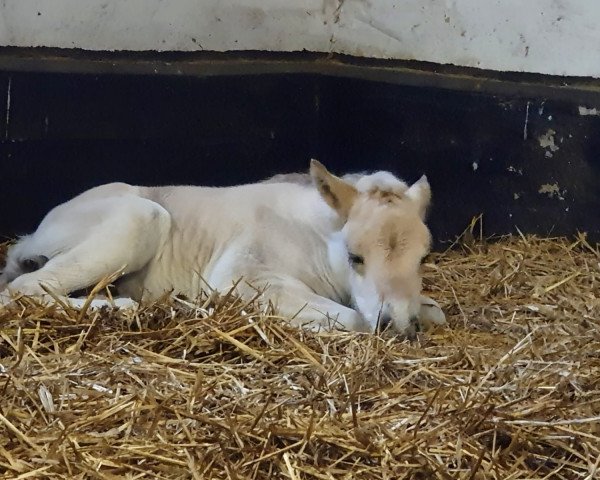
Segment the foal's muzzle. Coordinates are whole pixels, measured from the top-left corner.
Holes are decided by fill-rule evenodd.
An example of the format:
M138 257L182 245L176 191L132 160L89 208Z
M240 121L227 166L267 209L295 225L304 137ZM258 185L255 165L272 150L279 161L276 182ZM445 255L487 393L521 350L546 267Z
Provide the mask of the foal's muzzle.
M421 328L420 323L418 317L414 316L412 317L411 317L409 321L409 325L406 329L404 333L407 339L411 340L412 341L416 339L417 338L417 334L421 331Z
M403 332L397 332L402 335L411 341L416 339L419 332L421 332L421 327L419 319L416 315L409 318L409 324ZM377 332L380 333L390 330L394 330L394 323L392 317L388 314L383 314L379 319L377 327Z
M379 317L377 328L378 332L383 332L389 329L392 325L392 318L389 314L384 314Z

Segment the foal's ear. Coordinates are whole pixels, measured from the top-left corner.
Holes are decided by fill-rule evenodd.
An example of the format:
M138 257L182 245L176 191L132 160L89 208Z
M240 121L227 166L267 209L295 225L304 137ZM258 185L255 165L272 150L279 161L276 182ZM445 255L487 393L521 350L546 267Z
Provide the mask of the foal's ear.
M319 192L328 205L336 211L343 219L347 219L351 208L358 194L358 192L355 187L330 173L321 163L313 159L310 165L310 174Z
M415 204L422 219L425 219L428 207L431 201L431 189L427 177L424 175L406 191L405 195L411 199Z

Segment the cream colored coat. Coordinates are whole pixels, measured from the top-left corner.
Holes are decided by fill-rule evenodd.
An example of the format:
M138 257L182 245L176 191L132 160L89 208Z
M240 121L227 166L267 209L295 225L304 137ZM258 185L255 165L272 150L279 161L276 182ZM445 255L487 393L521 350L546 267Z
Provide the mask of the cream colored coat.
M332 175L317 162L313 162L311 172L316 186L284 177L261 183L222 188L184 186L144 187L115 183L96 187L51 210L33 234L23 238L10 249L0 284L5 283L4 302L13 294L44 295L44 286L61 295L92 285L122 268L118 294L136 301L153 300L167 292L181 293L193 299L205 289L228 290L237 280L239 293L248 299L262 289L264 299L272 301L282 316L293 317L293 322L319 328L335 324L349 330L372 331L383 321L402 333L412 334L420 327L415 318L421 316L421 323L443 323L444 319L435 302L420 296L419 260L429 251L429 234L421 220L429 195L427 181L411 188L385 171L368 176L354 175L344 180ZM369 227L375 230L388 229L405 254L399 261L386 262L406 272L396 275L380 265L375 276L368 272L369 262L375 267L378 236L368 239L361 230L378 215L385 217L381 203L393 210L391 201L379 199L369 211L360 213L381 193L399 200L395 220ZM348 243L354 234L362 265L349 261ZM37 270L25 272L24 261L33 258L45 258ZM408 290L394 295L385 289L386 275L390 284ZM394 222L415 222L395 232ZM406 232L412 228L420 231L420 237ZM424 199L418 196L426 190ZM418 258L406 260L411 255Z

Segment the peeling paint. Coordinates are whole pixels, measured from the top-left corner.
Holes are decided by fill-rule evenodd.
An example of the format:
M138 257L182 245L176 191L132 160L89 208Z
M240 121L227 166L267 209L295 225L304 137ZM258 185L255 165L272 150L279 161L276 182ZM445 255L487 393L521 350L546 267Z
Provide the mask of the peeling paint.
M567 191L566 189L561 191L561 190L557 181L553 184L542 184L538 190L538 194L546 194L550 198L556 198L562 201Z
M11 93L12 77L10 76L9 75L7 89L6 106L5 129L5 140L7 140L9 136L10 111L11 103Z
M538 110L539 116L542 116L544 112L545 102L544 100L541 104L541 105Z
M584 116L600 116L600 110L597 108L587 108L583 106L578 106L579 115Z
M550 159L556 151L560 148L555 144L554 137L556 133L553 129L549 129L546 133L538 137L539 146L546 149L545 156Z
M529 115L529 111L530 103L528 100L526 107L526 113L523 131L523 140L527 140L528 136L528 129Z

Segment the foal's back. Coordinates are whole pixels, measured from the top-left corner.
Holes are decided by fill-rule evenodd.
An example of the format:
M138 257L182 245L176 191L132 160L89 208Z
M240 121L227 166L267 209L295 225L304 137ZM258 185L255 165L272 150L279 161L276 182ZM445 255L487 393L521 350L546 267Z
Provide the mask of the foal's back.
M340 226L336 215L325 203L313 187L278 182L270 184L251 184L224 188L183 186L155 187L139 187L139 195L159 205L169 213L171 224L169 234L153 260L137 280L136 291L141 287L151 292L159 292L172 286L176 290L193 295L198 289L198 273L212 287L217 289L228 288L233 280L242 277L250 282L267 283L273 275L288 275L310 284L317 282L327 255L327 237Z

